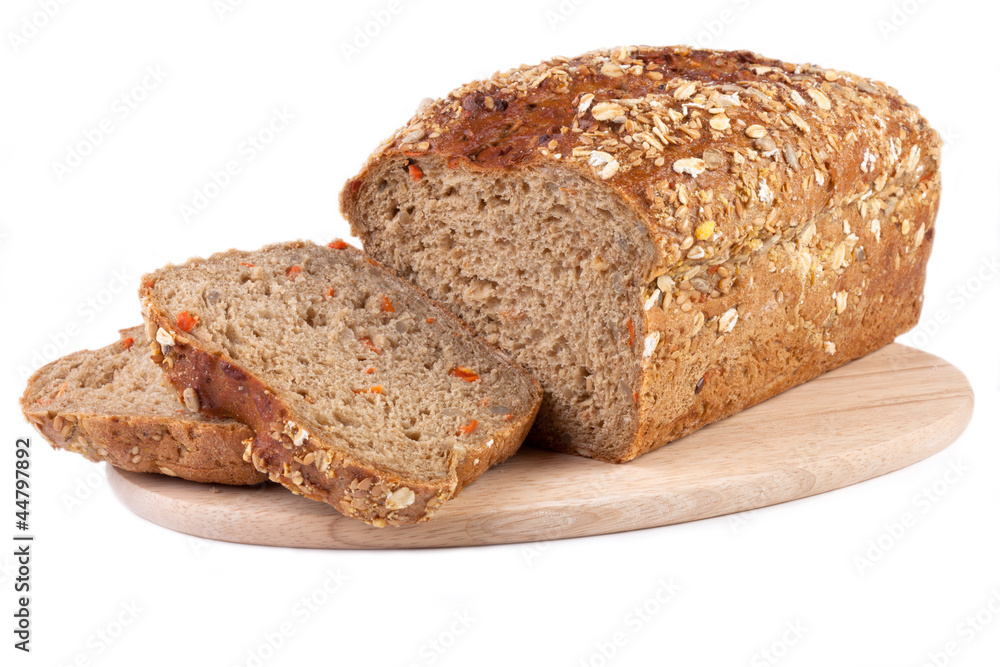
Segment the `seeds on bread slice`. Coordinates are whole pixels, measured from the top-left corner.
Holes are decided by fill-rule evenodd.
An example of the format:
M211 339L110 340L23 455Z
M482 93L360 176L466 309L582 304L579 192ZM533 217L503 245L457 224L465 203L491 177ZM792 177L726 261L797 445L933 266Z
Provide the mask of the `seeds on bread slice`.
M30 379L20 402L24 415L55 448L73 451L92 461L106 461L116 467L129 471L160 473L199 482L240 485L261 483L267 478L243 460L244 442L254 436L247 426L231 420L217 420L186 410L173 390L163 385L163 375L149 359L149 347L141 326L121 331L122 340L100 349L79 351L57 360L38 370Z
M326 247L303 242L272 245L255 252L229 251L145 275L140 293L148 331L160 346L153 355L186 401L213 415L231 417L249 425L257 435L244 454L259 469L294 492L330 504L343 513L377 526L422 522L469 483L516 451L530 427L542 398L539 384L505 355L476 337L467 326L423 293L340 240Z

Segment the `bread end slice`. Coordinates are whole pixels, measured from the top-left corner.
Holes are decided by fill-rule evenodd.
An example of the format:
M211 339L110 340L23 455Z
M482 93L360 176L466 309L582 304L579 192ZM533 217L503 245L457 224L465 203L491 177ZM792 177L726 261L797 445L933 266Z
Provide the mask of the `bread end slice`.
M94 462L105 461L120 469L136 472L164 474L198 482L234 485L250 485L266 481L267 477L242 460L243 442L253 437L253 431L236 421L211 419L188 411L178 402L174 392L162 386L162 375L150 361L142 326L121 331L121 340L98 350L84 350L69 355L40 368L30 379L20 402L23 414L55 448L75 452Z

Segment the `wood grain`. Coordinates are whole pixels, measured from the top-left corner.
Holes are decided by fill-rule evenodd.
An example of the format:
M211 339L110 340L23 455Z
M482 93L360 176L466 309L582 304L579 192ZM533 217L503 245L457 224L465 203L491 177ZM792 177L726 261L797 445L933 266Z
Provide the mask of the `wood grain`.
M200 484L169 477L107 469L115 495L136 514L160 525L191 535L240 543L308 548L421 548L512 543L597 535L673 524L759 508L841 488L909 466L941 450L956 439L971 418L974 394L962 372L938 358L896 343L626 464L616 465L529 448L489 472L443 508L430 522L408 527L376 529L341 515L329 506L295 496L279 486L231 487Z

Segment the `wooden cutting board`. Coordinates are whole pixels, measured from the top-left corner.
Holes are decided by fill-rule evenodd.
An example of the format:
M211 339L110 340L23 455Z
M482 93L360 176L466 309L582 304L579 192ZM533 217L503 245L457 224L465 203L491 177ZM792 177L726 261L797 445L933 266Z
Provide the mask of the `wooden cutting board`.
M124 472L108 467L108 477L117 496L136 514L162 526L200 537L250 544L334 549L447 547L538 541L612 533L666 525L751 510L845 487L909 466L941 450L956 439L972 417L973 393L963 373L939 358L896 343L626 464L616 465L528 448L475 482L427 523L401 528L374 528L341 515L329 506L296 496L273 483L246 488L199 484L165 476Z

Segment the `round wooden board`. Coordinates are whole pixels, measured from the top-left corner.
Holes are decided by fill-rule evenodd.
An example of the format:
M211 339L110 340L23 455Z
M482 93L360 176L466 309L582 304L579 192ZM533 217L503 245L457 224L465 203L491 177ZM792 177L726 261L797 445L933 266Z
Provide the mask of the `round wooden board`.
M841 488L903 468L940 451L957 438L972 417L973 393L963 373L939 358L896 343L630 462L617 465L527 448L474 483L427 523L401 528L375 528L338 514L332 507L297 496L274 484L244 487L199 484L165 476L124 472L108 467L108 477L117 496L136 514L163 526L195 536L248 544L335 549L447 547L525 542L597 535L673 524L759 508Z

